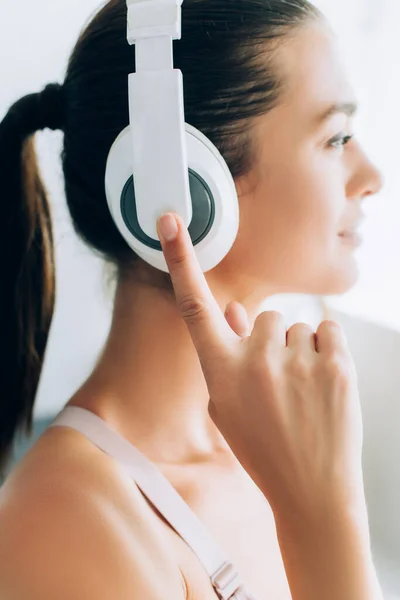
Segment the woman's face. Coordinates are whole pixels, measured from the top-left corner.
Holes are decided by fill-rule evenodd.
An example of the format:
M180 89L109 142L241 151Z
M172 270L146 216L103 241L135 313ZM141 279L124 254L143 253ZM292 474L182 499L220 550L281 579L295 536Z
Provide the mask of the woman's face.
M362 202L365 197L378 192L381 186L380 174L367 158L354 138L345 145L346 137L353 134L351 113L355 98L346 78L332 34L323 24L315 23L301 29L294 38L281 45L277 53L276 64L286 83L286 88L277 107L256 121L253 134L258 150L254 167L250 174L236 181L240 207L240 225L238 237L230 253L215 270L237 290L236 299L256 289L265 297L277 293L305 293L329 295L343 293L353 286L357 278L357 266L354 256L356 248L337 235L344 230L351 229L362 214Z

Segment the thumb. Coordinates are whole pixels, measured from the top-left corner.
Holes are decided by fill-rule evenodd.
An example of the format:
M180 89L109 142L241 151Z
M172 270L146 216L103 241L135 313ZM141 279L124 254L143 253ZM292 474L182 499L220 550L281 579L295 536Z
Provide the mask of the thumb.
M251 328L248 316L246 310L243 305L235 301L231 301L227 306L225 312L225 318L228 323L234 332L238 335L243 338L251 336Z

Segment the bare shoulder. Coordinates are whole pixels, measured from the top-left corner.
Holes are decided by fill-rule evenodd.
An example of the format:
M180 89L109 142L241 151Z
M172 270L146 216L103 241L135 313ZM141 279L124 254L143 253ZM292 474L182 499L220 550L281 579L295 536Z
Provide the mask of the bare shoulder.
M77 434L73 445L58 440L54 445L56 435L49 433L31 452L0 490L0 597L15 598L22 600L41 600L45 598L99 600L114 597L124 600L173 598L184 600L186 596L184 582L178 566L156 528L149 519L140 500L140 491L125 479L113 462L102 459L95 449L91 455L91 447L84 448L85 441ZM64 430L65 440L77 432ZM118 493L126 485L126 493ZM50 452L57 447L58 455ZM78 458L75 449L82 450Z

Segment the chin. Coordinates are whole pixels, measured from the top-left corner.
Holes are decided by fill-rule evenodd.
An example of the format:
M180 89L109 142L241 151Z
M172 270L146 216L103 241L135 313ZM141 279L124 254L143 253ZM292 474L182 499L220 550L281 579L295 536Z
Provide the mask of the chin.
M356 263L354 260L351 264L347 264L346 268L338 269L332 274L320 288L319 295L341 295L350 291L358 282L360 274Z

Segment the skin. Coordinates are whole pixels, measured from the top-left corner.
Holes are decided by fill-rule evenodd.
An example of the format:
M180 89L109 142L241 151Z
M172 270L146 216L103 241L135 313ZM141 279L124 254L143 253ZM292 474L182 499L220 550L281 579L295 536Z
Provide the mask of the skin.
M338 103L354 102L354 96L341 63L334 38L324 24L309 24L280 46L275 63L286 83L279 106L254 122L255 163L251 172L236 182L240 205L240 230L234 246L224 260L205 276L209 286L232 328L240 335L248 335L266 297L280 293L343 294L355 284L358 275L353 246L344 243L337 233L352 226L359 216L363 200L381 189L381 177L354 139L344 147L331 139L353 133L351 117L341 112L318 124L319 116ZM221 542L257 598L290 599L273 518L266 499L242 469L208 412L209 396L195 348L173 295L162 287L160 272L140 261L132 271L119 276L111 330L103 352L91 376L68 403L94 411L154 462L198 515L212 536ZM3 517L0 509L2 583L6 597L36 598L61 596L61 576L72 586L70 573L86 572L79 585L92 587L68 590L65 597L104 598L189 598L206 600L216 598L202 567L178 536L163 538L138 490L116 464L79 433L68 428L52 428L45 433L3 489Z

